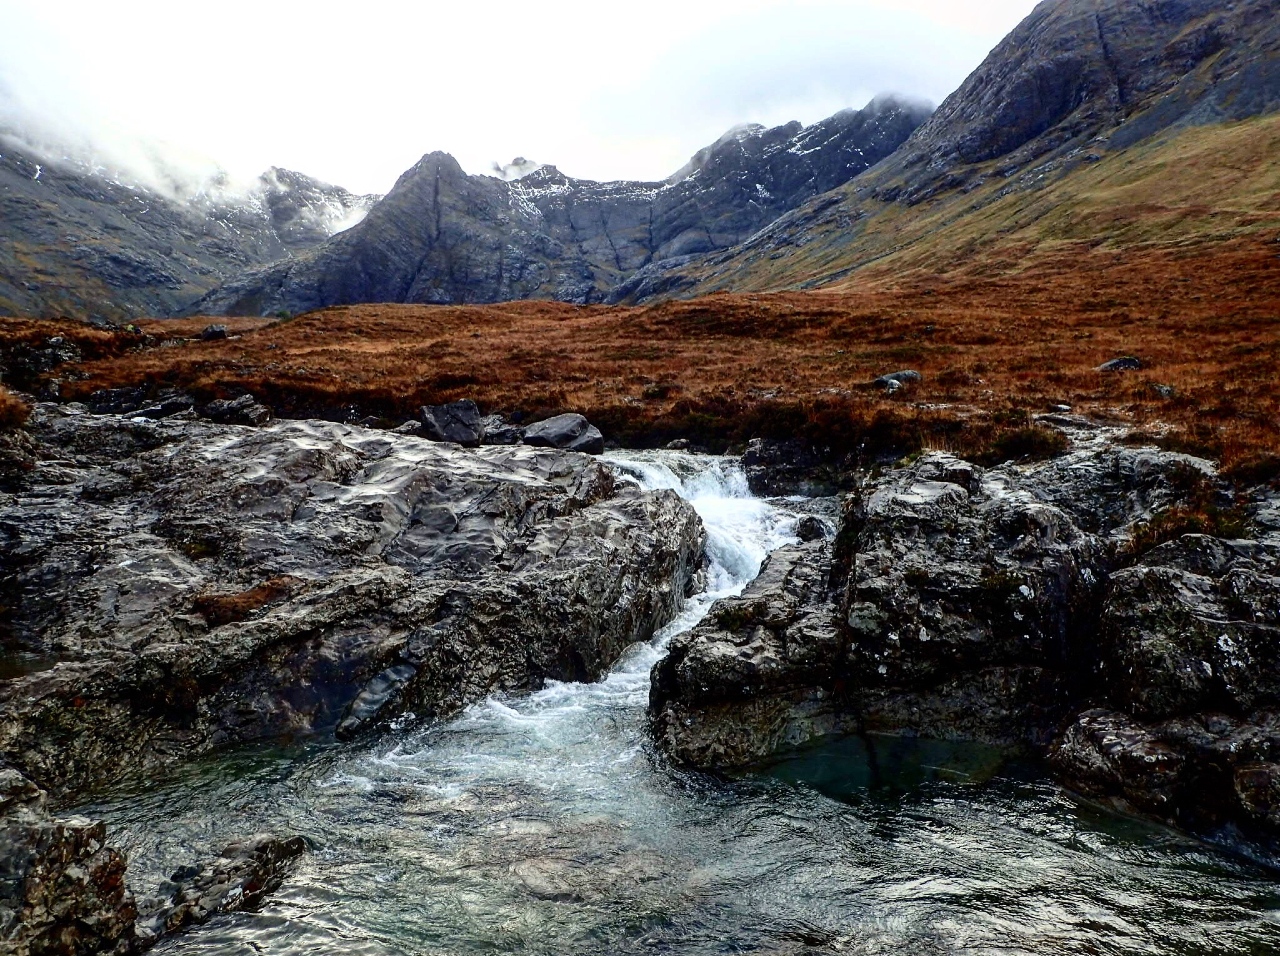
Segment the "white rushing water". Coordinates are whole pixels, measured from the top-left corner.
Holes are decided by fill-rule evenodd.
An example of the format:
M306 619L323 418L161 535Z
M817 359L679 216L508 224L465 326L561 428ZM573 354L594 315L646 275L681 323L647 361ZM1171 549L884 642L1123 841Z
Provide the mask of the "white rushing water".
M605 679L595 684L555 683L532 695L489 699L440 726L403 728L366 743L239 751L190 770L185 778L94 807L129 849L133 876L158 882L175 860L207 858L230 839L257 831L304 835L312 848L263 912L218 918L206 928L161 942L156 956L460 956L464 954L815 954L1106 954L1269 953L1280 951L1280 893L1265 875L1161 830L1103 815L1069 802L1037 767L1022 767L991 748L904 740L837 742L788 757L766 773L729 783L673 771L649 746L645 724L650 672L672 636L697 624L717 598L741 592L771 550L791 540L796 518L772 503L753 498L737 461L654 451L612 456L613 466L648 489L673 489L696 507L708 532L709 584L653 642L632 648Z
M515 779L543 788L565 787L576 795L609 793L611 810L628 814L639 810L626 804L640 792L624 783L629 773L648 775L650 766L643 755L645 714L652 670L672 637L697 625L717 599L738 594L755 578L769 552L795 539L796 517L751 494L739 460L660 452L638 453L606 458L625 477L647 490L673 490L691 503L702 519L707 535L707 589L687 600L680 614L649 643L633 646L602 681L594 683L549 682L542 691L515 698L493 698L471 707L442 733L438 728L410 736L379 758L379 768L363 778L344 772L334 785L371 785L387 776L450 781L439 790L444 796L463 793L480 786L501 782L505 787Z

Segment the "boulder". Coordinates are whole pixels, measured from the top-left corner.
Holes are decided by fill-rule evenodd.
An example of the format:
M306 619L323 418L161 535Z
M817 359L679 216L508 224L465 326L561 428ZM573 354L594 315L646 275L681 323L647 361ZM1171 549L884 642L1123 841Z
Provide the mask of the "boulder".
M595 455L603 454L604 442L602 434L583 415L570 413L561 415L532 424L525 429L523 441L528 446L553 448Z
M500 415L489 415L482 420L482 444L489 445L517 445L523 442L525 431L522 427L509 423Z
M1095 637L1108 579L1135 524L1176 500L1205 463L1150 449L1112 448L1094 443L1052 462L984 469L950 455L932 452L889 472L848 498L834 543L804 545L815 579L802 615L807 622L834 616L836 636L789 622L775 639L777 614L765 620L743 610L791 601L799 572L763 574L742 599L717 605L705 624L672 643L671 659L657 669L652 711L661 742L679 760L709 769L761 759L782 741L798 741L849 725L873 731L1047 746L1077 703L1076 688L1095 679ZM740 672L754 661L769 680ZM792 561L785 550L770 561Z
M913 370L903 370L880 376L874 380L873 385L888 391L894 391L904 386L919 384L924 380L920 372Z
M132 414L140 417L152 419L162 419L189 412L195 408L195 401L191 396L184 393L172 393L167 395L163 395L155 402L147 405Z
M468 448L479 447L484 431L478 406L472 400L464 400L444 405L422 407L420 413L423 426L421 435L431 441L458 444Z
M701 624L672 640L667 656L653 668L649 711L654 735L666 752L679 763L706 769L736 768L763 760L781 748L802 742L814 736L852 728L857 722L843 697L840 662L847 644L831 587L832 545L821 541L784 547L774 552L741 596L719 601Z
M1131 356L1126 356L1111 360L1097 367L1096 371L1104 373L1116 373L1141 370L1145 367L1141 359Z
M1243 716L1267 707L1280 707L1280 548L1265 541L1227 541L1194 533L1163 544L1142 557L1137 564L1114 573L1100 623L1101 675L1110 700L1144 720L1160 720L1214 710Z
M50 812L46 793L16 770L0 768L0 940L8 953L83 956L100 953L129 953L135 948L134 924L137 913L135 899L125 884L125 857L106 843L104 824L77 817L59 819Z
M848 471L836 468L810 445L797 440L783 441L757 438L750 440L743 456L743 465L750 488L754 494L765 496L801 495L807 497L823 497L833 495L844 486L848 486L851 476Z
M257 401L251 394L245 394L233 399L215 400L204 407L203 416L217 423L249 426L261 426L270 420L272 416L271 410Z
M202 341L210 341L223 340L228 337L228 330L226 325L222 324L210 324L202 330L198 337Z
M28 430L38 459L60 463L28 475L30 494L0 496L0 566L10 569L1 583L14 641L59 664L0 684L0 756L56 796L148 774L233 744L342 726L344 737L376 729L405 713L441 718L491 694L536 689L549 679L590 680L602 675L633 642L644 641L674 616L702 566L703 530L695 511L672 492L645 493L586 456L524 446L471 449L329 422L281 421L250 430L199 420L94 416L70 406L37 405Z

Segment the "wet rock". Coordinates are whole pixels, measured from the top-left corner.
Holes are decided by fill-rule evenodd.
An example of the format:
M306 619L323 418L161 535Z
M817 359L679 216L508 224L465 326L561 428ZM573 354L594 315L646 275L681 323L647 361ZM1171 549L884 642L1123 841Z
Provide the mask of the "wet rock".
M523 442L525 431L522 427L509 423L500 415L489 415L482 420L482 444L489 445L517 445Z
M484 431L478 406L470 399L439 406L423 406L420 413L423 425L421 435L431 441L454 443L469 448L479 447Z
M128 953L135 948L134 922L136 917L135 900L125 884L125 857L106 844L104 824L76 817L59 819L49 811L46 794L14 769L0 769L0 946L6 953L78 956L99 953Z
M1150 449L1116 448L1087 437L1081 447L1052 462L984 469L950 455L933 452L887 473L848 498L834 543L807 545L804 561L817 582L798 606L793 596L800 571L764 573L741 600L718 604L705 624L673 642L670 658L657 667L651 711L661 743L677 760L712 769L760 759L781 744L845 729L1048 746L1062 722L1078 712L1082 690L1098 686L1098 628L1112 573L1121 565L1132 529L1213 473L1206 462ZM833 633L809 630L809 622L834 619ZM794 566L796 558L786 549L773 559ZM791 606L786 615L757 608Z
M46 789L62 794L149 773L225 746L287 733L325 732L349 716L346 733L372 729L409 711L423 718L445 716L493 693L535 689L548 679L589 680L600 676L634 641L645 640L670 619L702 567L703 530L695 512L672 492L644 493L587 457L522 446L470 450L327 422L277 422L252 431L195 420L94 416L69 406L42 405L34 413L30 431L42 458L59 460L58 470L36 469L28 491L0 497L0 581L14 641L58 662L53 668L0 684L0 754ZM380 694L376 678L409 674L393 697ZM210 594L233 602L235 614L206 616ZM258 601L264 583L290 581Z
M1262 541L1225 541L1203 535L1187 535L1152 550L1137 565L1115 572L1101 619L1102 673L1110 698L1144 720L1157 720L1212 710L1244 715L1266 707L1280 706L1280 549Z
M812 515L806 515L797 522L796 533L800 540L807 543L822 540L830 536L826 526L822 520Z
M1242 809L1253 822L1270 830L1280 832L1280 763L1255 763L1239 767L1234 774L1234 787Z
M307 850L305 841L298 837L284 839L268 834L259 834L251 839L233 844L224 849L218 859L193 873L178 872L162 888L163 895L142 903L143 914L138 922L138 935L143 945L192 925L202 924L219 914L255 909L282 884L292 863Z
M920 372L913 370L903 370L883 375L875 379L873 383L876 387L890 391L894 391L904 386L918 384L924 380Z
M1085 794L1094 798L1118 801L1138 810L1168 817L1176 805L1186 771L1186 758L1159 740L1157 734L1123 714L1104 710L1093 710L1081 715L1054 746L1050 760L1060 776Z
M780 441L756 438L750 441L743 456L743 465L752 493L763 496L799 495L807 497L825 497L835 494L847 481L848 475L833 467L830 461L811 446L799 441Z
M233 399L216 400L207 404L202 410L203 416L217 423L249 426L261 426L270 420L272 416L271 410L257 401L252 394L245 394Z
M198 337L202 341L212 341L223 340L228 337L228 330L225 324L211 324L202 330Z
M417 676L417 668L409 664L400 664L384 671L368 683L348 706L335 732L339 740L350 740L374 723L390 704L401 698L407 685Z
M525 429L523 443L535 447L547 447L596 455L604 453L604 440L599 430L590 424L584 416L572 413L557 416L532 424Z
M1099 366L1096 370L1103 373L1117 373L1140 370L1145 367L1141 359L1131 356L1127 356L1111 360Z
M841 662L848 641L840 625L832 587L832 546L827 542L813 542L778 549L767 559L759 575L739 597L720 601L698 627L673 639L668 654L653 670L649 712L656 738L676 761L703 768L737 767L763 759L780 748L847 726L841 721Z

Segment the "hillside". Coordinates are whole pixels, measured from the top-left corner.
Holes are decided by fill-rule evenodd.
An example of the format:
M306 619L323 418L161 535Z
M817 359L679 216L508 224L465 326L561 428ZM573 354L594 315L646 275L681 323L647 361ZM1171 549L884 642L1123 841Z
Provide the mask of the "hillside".
M1155 242L1210 241L1267 229L1276 224L1275 122L1267 118L1280 106L1280 5L1272 0L1250 0L1225 6L1205 0L1049 0L1039 6L893 156L855 181L798 209L734 250L638 277L624 293L633 300L675 294L690 296L716 291L812 288L838 282L858 269L949 268L977 253L1013 262L1039 243L1074 240L1121 245Z
M271 168L247 195L204 195L180 200L114 179L102 172L67 160L51 161L0 137L0 315L92 317L123 321L147 315L165 315L180 311L222 281L249 268L300 253L329 238L333 231L363 213L377 197L359 196L292 171Z

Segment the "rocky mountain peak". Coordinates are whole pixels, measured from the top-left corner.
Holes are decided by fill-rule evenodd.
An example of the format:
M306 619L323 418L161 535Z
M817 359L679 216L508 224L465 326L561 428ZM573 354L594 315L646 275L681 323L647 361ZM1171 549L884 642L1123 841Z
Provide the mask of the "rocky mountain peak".
M1208 0L1045 0L992 52L986 60L919 130L898 158L904 168L926 166L931 170L907 195L928 194L930 184L964 166L1000 159L1005 170L1021 167L1045 155L1098 140L1101 146L1127 146L1168 126L1246 118L1280 107L1280 4L1275 0L1244 0L1226 5Z

